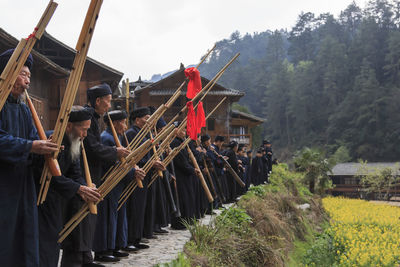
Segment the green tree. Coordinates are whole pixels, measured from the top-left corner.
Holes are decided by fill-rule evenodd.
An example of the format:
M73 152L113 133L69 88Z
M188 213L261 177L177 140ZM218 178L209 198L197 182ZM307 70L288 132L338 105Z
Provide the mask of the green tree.
M328 173L332 172L331 171L331 166L328 160L325 156L319 149L307 147L299 151L295 154L294 161L297 170L303 172L306 181L309 185L310 192L314 193L316 188L319 194L323 194L328 187L329 189L332 185Z

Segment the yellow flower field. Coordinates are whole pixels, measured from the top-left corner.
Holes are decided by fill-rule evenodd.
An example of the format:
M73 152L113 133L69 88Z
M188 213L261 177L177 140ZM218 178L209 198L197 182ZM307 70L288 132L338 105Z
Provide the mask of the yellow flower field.
M328 197L323 199L323 206L331 217L330 226L327 232L333 239L333 246L337 254L338 260L340 266L399 266L400 260L400 208L384 204L377 204L362 200Z

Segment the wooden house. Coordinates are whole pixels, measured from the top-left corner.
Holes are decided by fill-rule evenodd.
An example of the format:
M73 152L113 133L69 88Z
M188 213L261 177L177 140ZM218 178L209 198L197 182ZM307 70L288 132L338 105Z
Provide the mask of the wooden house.
M246 145L251 145L252 138L250 133L250 129L255 126L261 124L264 120L255 116L241 112L232 110L231 107L232 103L239 101L240 98L244 96L244 93L234 89L226 88L217 83L206 96L203 102L204 109L206 116L224 97L228 97L219 108L207 121L207 127L202 129L202 134L208 133L212 139L217 135L227 136L227 142L231 140L235 140ZM180 68L168 76L154 83L145 82L140 79L138 81L130 83L130 92L134 105L131 107L151 106L158 107L169 99L185 79L184 71L185 67L181 64ZM167 122L174 117L188 101L186 97L187 86L185 86L181 93L181 95L169 110L167 110L164 117ZM209 81L206 77L201 77L203 88ZM118 103L125 109L125 105L122 101Z
M333 188L328 190L333 196L342 195L350 197L362 197L364 191L360 182L360 177L376 172L382 171L384 169L388 168L392 170L393 175L400 177L400 162L391 162L369 163L364 164L351 162L349 163L340 163L336 165L332 168L332 172L328 174L332 180ZM400 188L396 187L392 188L393 193L399 193Z

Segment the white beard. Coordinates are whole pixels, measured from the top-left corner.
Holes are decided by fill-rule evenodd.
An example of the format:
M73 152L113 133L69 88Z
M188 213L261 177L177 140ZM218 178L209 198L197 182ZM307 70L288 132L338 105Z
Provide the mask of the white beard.
M81 141L79 137L77 138L72 135L73 134L68 134L68 137L71 144L70 149L70 153L72 161L79 159L81 152Z

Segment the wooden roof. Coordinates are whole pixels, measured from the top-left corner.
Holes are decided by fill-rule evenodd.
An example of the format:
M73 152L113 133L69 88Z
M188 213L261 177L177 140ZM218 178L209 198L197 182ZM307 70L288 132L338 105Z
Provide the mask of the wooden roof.
M34 59L34 65L45 65L44 70L48 71L57 76L62 76L60 77L68 76L70 72L68 69L64 68L45 56L38 52L34 50L33 49L31 53ZM0 43L3 44L6 49L15 48L17 45L19 41L14 37L7 33L4 29L0 28Z
M184 72L185 69L182 64L179 69L169 75L158 81L150 84L144 87L139 88L135 90L135 94L139 94L147 90L150 96L169 96L173 94L177 88L168 88L160 86L165 83L169 80L176 80L180 83L184 81L185 77ZM236 101L246 94L245 93L234 89L224 87L217 82L208 94L209 95L226 96L235 98ZM211 81L204 77L201 77L202 82L202 86L204 86ZM181 94L186 96L186 90L182 90Z
M396 175L400 175L400 162L381 162L377 163L366 163L366 168L362 168L362 164L360 163L341 163L334 166L332 170L332 173L329 173L330 176L349 176L364 175L372 173L376 171L382 170L386 168L388 168L392 169L393 173Z

